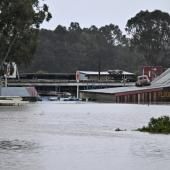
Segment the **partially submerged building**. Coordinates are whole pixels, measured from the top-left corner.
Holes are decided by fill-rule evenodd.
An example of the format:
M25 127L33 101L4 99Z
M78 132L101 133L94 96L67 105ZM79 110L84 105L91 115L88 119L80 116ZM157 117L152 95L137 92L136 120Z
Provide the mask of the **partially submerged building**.
M15 62L5 62L1 65L0 82L0 105L12 105L16 103L18 103L22 101L35 101L39 100L39 96L35 88L33 87L19 87L15 86L11 87L8 86L8 79L16 79L17 77L19 78L17 65L16 64Z
M35 88L33 87L0 87L0 100L6 98L17 98L19 97L23 99L21 100L31 101L35 101L39 100L39 96Z
M113 88L101 89L89 90L85 90L80 92L80 97L84 99L88 99L96 101L105 102L125 103L145 103L164 102L170 102L170 69L168 69L158 77L152 82L150 86L138 87L134 86L130 87L123 87Z

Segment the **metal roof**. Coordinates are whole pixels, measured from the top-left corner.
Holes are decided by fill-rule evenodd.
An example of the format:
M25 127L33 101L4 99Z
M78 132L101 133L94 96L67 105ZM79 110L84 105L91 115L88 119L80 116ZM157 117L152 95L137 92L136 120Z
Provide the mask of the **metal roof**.
M79 71L79 73L89 75L97 75L100 73L97 71ZM133 75L135 74L130 72L124 71L122 69L122 73L120 74L125 75ZM111 74L107 71L101 71L100 74L103 75L109 75Z
M121 87L111 88L101 89L87 90L83 90L83 92L98 93L113 94L119 93L132 92L138 91L151 90L161 88L163 87L152 86L142 87L130 86L132 87Z
M15 96L26 97L30 97L30 95L26 88L24 87L0 87L0 96Z
M98 75L100 73L97 71L79 71L80 74L93 75ZM108 75L110 74L106 71L101 71L100 74L103 75Z
M170 86L170 68L168 69L155 79L152 83L153 85L164 86Z
M85 90L82 91L84 92L97 93L114 94L118 93L135 92L139 91L143 92L141 91L155 90L160 89L166 87L170 87L170 68L169 68L158 77L154 80L150 86L140 87L133 86L125 87L110 88L102 89Z

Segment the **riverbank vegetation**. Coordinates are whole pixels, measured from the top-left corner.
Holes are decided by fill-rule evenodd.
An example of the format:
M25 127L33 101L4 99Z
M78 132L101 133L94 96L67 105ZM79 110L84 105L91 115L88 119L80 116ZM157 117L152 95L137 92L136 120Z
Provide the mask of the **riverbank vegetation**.
M147 126L143 126L143 127L136 130L143 132L155 133L170 134L170 117L168 116L161 116L163 117L155 118L151 118L150 121Z

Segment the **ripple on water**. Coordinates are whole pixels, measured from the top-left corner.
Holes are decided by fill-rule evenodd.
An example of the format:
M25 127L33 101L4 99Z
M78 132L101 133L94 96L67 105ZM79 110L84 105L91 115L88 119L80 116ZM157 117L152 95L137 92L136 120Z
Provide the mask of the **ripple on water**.
M164 159L168 159L169 161L170 157L170 145L168 141L168 143L164 140L151 139L149 140L144 141L144 138L143 140L136 142L135 143L134 145L133 143L132 150L133 154L139 157L154 159L159 159L157 160Z
M12 151L23 150L21 151L26 150L32 150L37 148L37 145L35 143L23 140L19 140L17 139L15 140L4 140L0 141L0 150L7 150Z

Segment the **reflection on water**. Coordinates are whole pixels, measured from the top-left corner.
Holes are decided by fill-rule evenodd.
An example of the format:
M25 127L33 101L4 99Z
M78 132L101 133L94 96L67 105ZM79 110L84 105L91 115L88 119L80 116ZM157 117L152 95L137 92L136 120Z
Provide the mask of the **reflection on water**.
M20 107L3 107L0 111L0 169L5 170L57 170L55 169L64 170L125 170L169 170L170 168L170 135L155 135L133 131L135 129L147 124L151 117L158 117L162 115L170 115L170 107L165 105L160 106L154 105L150 105L106 104L97 104L84 103L80 104L51 102L44 102L36 104L32 104ZM115 132L115 128L126 129L126 131Z

